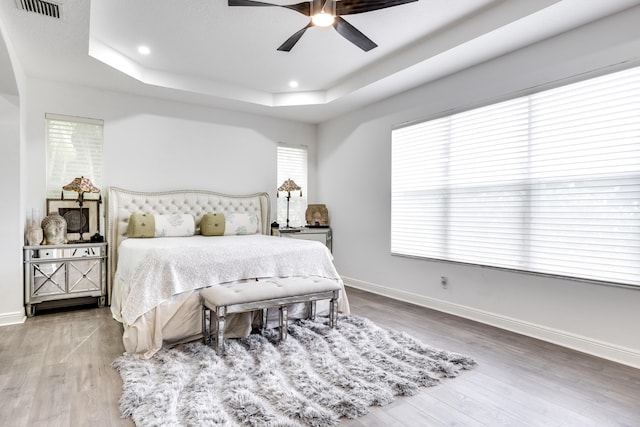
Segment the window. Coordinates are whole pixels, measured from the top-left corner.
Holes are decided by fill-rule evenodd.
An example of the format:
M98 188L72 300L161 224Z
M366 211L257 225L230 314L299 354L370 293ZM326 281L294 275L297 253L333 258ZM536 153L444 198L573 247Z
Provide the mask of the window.
M528 96L393 130L392 135L392 228L391 252L395 254L475 264L583 279L640 286L640 68L635 68Z
M307 203L307 146L292 146L279 144L277 148L277 184L276 188L280 187L285 180L291 179L301 188L302 197L299 192L291 193L289 208L289 225L292 227L298 227L306 224L305 215ZM286 224L287 212L287 206L286 193L279 193L277 201L277 221L283 228Z
M77 177L83 176L89 178L95 186L101 189L103 184L103 120L98 120L50 114L46 114L47 174L47 198L60 198L62 187ZM65 198L75 198L78 194L71 192L67 195L65 191Z

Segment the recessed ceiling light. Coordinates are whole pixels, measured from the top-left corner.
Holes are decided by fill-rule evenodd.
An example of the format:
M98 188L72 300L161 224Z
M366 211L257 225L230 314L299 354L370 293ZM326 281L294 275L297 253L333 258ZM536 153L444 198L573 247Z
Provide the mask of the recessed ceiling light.
M297 81L293 80L289 82L289 86L292 88L296 88L300 85L299 84Z
M138 52L143 55L149 55L151 51L149 47L147 46L142 45L138 47Z

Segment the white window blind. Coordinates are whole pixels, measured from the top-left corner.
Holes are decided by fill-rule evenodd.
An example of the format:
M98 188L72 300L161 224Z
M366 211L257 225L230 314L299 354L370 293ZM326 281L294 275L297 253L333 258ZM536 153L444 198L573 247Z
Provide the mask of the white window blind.
M392 254L447 260L583 279L640 286L640 67L430 121L396 129L392 133L392 191L391 250Z
M291 193L289 209L289 226L296 227L306 225L305 214L307 206L307 146L294 146L279 144L277 148L277 188L281 186L284 181L291 178L302 190L302 198L299 192ZM277 202L277 221L283 228L286 224L287 208L286 193L280 193Z
M89 178L95 186L101 189L103 185L103 121L99 120L51 114L46 114L47 174L47 198L60 198L63 186L71 182L74 178L83 176ZM73 192L65 192L64 198L74 198L78 195ZM87 193L87 198L94 197Z

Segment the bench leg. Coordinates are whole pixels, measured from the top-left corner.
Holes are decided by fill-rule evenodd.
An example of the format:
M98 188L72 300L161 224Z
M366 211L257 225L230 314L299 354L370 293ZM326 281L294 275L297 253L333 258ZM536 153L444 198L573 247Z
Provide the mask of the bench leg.
M263 334L265 329L266 329L268 320L268 308L265 308L260 310L261 312L260 317L261 315L260 326L260 333Z
M202 305L202 328L203 340L203 344L207 345L210 339L211 323L209 326L209 331L207 331L206 322L206 314L208 310L206 306Z
M315 320L317 311L316 308L316 302L317 301L313 300L309 302L308 313L308 319Z
M225 314L226 316L226 305L221 307L217 307L216 312L216 319L215 342L215 348L218 355L224 355L224 334L226 323Z
M337 322L337 311L338 311L337 307L338 303L339 291L335 291L334 290L333 297L330 301L330 325L333 329L336 326Z
M279 333L279 338L282 342L286 339L287 333L287 329L288 313L287 306L284 305L279 307L279 324L280 328Z

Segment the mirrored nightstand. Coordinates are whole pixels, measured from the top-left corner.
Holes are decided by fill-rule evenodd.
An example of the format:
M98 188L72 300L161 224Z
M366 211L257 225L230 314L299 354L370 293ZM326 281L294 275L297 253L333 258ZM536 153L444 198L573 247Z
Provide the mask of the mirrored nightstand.
M100 307L105 305L105 301L107 286L107 243L82 243L78 244L29 246L23 247L24 277L25 292L24 296L26 313L29 318L35 314L36 305L51 306L62 306L90 302L92 298Z

